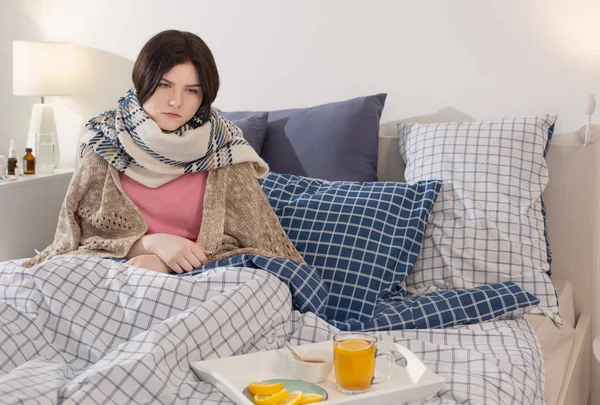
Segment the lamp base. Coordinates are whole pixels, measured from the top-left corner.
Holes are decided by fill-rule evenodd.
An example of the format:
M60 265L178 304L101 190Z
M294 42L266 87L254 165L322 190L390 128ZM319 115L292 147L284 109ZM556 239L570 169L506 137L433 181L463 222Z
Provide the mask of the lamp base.
M28 134L27 143L27 147L32 148L34 156L37 156L37 134L52 134L54 149L54 168L58 167L60 159L60 153L53 107L51 104L45 104L37 103L33 105Z

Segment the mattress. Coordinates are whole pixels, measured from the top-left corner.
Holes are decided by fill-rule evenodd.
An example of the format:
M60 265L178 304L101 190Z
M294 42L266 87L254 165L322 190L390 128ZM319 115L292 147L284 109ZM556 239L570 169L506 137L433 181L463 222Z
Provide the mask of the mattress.
M554 281L553 283L558 294L559 310L563 323L562 328L557 327L549 317L542 315L536 315L530 314L525 316L537 334L542 350L545 364L546 386L546 401L548 405L553 405L557 403L558 396L565 379L566 369L573 345L575 337L575 315L573 293L571 282L566 281Z

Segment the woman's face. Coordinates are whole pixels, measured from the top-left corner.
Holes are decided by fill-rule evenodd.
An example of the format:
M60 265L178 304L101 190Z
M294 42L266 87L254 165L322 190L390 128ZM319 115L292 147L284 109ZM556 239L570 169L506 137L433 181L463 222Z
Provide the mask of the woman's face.
M158 125L164 131L174 131L186 123L195 115L201 104L203 99L203 95L198 73L191 61L175 66L162 77L160 82L154 93L142 106L146 112Z

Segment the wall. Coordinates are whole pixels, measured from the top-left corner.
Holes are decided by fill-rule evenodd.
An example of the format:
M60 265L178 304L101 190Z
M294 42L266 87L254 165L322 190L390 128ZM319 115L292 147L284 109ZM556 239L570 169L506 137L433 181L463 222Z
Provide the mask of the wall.
M31 40L38 40L41 36L40 30L31 18L28 11L19 6L18 1L8 0L0 3L0 123L0 155L7 155L10 139L15 139L19 151L24 151L25 145L25 139L28 128L32 104L40 101L34 97L16 97L12 95L12 39Z
M479 120L552 111L559 113L558 132L573 131L584 123L584 99L590 93L600 95L600 3L592 1L531 0L525 3L517 0L497 2L431 0L422 2L391 0L387 1L309 0L298 2L271 0L227 0L215 1L183 0L167 3L156 0L104 0L91 7L87 1L55 0L10 0L1 2L0 116L3 126L0 136L0 151L5 151L10 136L25 136L31 98L13 97L10 90L10 42L14 39L38 39L71 42L103 51L113 59L99 63L89 85L97 84L98 93L88 91L69 101L58 115L61 140L72 139L89 117L110 106L122 91L130 85L130 66L144 42L153 34L168 27L189 30L201 35L213 50L221 73L222 85L216 105L224 109L272 109L310 105L382 91L389 93L383 121L432 113L446 107L452 107ZM72 143L66 146L69 151L75 150Z

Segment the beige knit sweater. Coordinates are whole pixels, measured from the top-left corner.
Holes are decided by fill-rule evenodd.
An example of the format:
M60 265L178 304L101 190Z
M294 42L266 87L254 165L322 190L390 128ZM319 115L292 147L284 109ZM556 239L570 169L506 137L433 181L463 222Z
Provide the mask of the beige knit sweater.
M144 217L122 189L118 171L92 150L87 148L75 170L60 212L54 242L35 257L25 262L23 266L30 267L62 254L77 254L121 258L125 257L134 243L147 233L148 227ZM256 179L256 172L250 163L242 163L209 171L205 193L202 223L197 242L213 254L207 258L210 262L246 253L291 259L300 263L305 263L285 233Z

